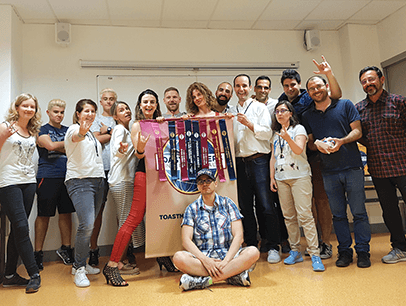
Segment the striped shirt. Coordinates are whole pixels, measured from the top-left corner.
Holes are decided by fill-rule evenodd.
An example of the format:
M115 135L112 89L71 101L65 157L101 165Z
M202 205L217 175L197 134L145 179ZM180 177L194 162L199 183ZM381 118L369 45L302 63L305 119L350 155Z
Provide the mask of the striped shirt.
M230 198L220 196L216 194L215 199L215 204L213 209L209 209L204 203L201 196L187 207L184 214L182 225L187 225L193 227L193 241L200 251L208 257L215 258L224 259L231 245L233 238L231 227L232 222L242 219L243 217L235 204Z
M367 157L368 169L371 175L378 178L398 177L406 175L406 98L399 95L390 94L384 90L378 100L374 103L367 98L356 104L356 107L360 114L361 118L363 136L367 142Z

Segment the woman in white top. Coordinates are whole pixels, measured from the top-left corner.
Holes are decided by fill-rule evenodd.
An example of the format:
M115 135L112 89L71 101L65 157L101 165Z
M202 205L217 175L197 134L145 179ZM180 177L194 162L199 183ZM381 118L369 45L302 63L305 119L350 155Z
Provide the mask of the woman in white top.
M100 143L90 130L90 128L95 118L97 109L96 103L89 99L83 99L77 102L73 120L74 124L68 128L65 138L65 147L67 159L67 169L65 183L69 195L75 208L79 222L75 242L75 262L73 263L72 272L75 276L74 281L78 287L86 287L91 284L85 274L95 274L100 273L99 269L86 265L86 260L89 254L89 244L95 219L99 212L103 201L103 193L105 182L105 176L102 158L102 148Z
M110 142L110 161L111 167L108 177L109 189L116 207L118 222L119 229L125 221L130 211L133 195L135 170L137 159L134 153L134 147L131 140L131 134L129 130L129 125L132 118L132 114L129 106L126 102L118 101L113 104L110 110L111 114L116 122L116 125L113 131ZM145 244L145 226L142 220L132 234L132 247L136 248ZM127 263L123 262L124 252L120 262L119 267L121 274L139 274L139 270L135 263Z
M38 292L41 282L38 268L35 261L33 249L29 235L29 228L28 219L32 207L36 189L36 175L32 159L36 146L36 139L41 123L40 111L37 99L30 94L20 94L11 105L5 122L0 124L0 200L2 207L11 222L11 229L7 245L7 259L3 287L20 286L26 287L26 293ZM16 271L19 256L20 257L30 277L30 281L19 276Z
M271 190L278 193L281 207L284 217L289 237L289 241L291 248L290 254L283 262L290 265L304 261L300 252L300 232L298 219L303 229L308 246L307 251L311 255L313 271L324 271L325 269L321 261L318 245L318 236L314 220L311 209L312 205L312 189L310 165L307 161L306 150L307 134L303 126L299 124L292 105L287 101L279 101L276 105L272 120L272 130L275 132L272 141L272 155L270 164L271 180Z

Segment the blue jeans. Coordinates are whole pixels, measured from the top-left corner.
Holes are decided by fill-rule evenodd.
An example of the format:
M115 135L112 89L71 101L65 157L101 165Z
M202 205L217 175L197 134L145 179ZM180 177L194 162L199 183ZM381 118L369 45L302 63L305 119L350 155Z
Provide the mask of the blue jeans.
M75 240L75 261L73 265L77 269L83 266L86 266L86 260L89 254L89 244L91 235L93 230L94 222L99 212L103 202L104 194L105 182L104 178L85 178L81 179L71 179L65 182L68 193L72 201L76 211L79 223Z
M0 199L2 207L10 221L11 225L11 229L8 240L7 247L7 261L5 271L6 276L12 275L16 272L19 255L20 256L27 271L30 276L40 272L39 271L35 261L33 247L29 235L29 229L28 218L32 208L36 187L36 183L31 183L29 184L23 184L11 185L1 188L0 189Z
M241 213L244 217L242 221L244 229L244 241L249 246L258 246L257 235L257 223L254 212L254 195L255 197L255 208L257 212L263 216L265 228L264 232L267 243L266 248L279 250L280 238L280 233L279 220L275 206L273 196L270 190L270 167L269 165L270 155L263 155L263 156L247 161L241 158L237 158L237 179L238 199Z
M347 215L347 203L349 204L351 212L353 216L355 247L356 252L369 252L370 248L369 244L371 237L370 227L365 205L364 174L362 168L356 168L335 173L330 173L322 172L325 190L328 197L331 210L333 217L333 224L337 238L339 243L338 248L338 253L347 252L352 253L351 244L352 246L352 240Z

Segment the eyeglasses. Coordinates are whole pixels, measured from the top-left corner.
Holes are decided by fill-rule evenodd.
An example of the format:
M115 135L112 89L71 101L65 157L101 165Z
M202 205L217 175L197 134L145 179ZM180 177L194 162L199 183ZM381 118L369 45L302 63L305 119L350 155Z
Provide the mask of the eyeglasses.
M211 179L201 179L203 180L198 180L196 181L197 185L209 184L215 181Z
M287 112L291 112L287 109L279 109L281 110L277 110L276 109L275 114L279 115L277 114L283 114Z
M317 89L317 91L324 87L325 87L324 83L323 85L318 85L314 87L308 88L308 92L315 92Z
M362 85L366 85L367 83L371 83L375 81L378 77L370 77L368 78L362 79L361 82Z

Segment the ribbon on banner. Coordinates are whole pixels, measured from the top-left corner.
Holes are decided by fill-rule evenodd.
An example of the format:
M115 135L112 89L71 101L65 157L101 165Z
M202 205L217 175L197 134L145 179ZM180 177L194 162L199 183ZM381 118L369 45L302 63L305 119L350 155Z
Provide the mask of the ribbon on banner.
M195 169L196 173L200 170L202 169L202 163L201 148L200 139L199 122L197 121L192 121L192 126L193 132L192 143L193 153L195 164Z
M178 121L177 122L177 127L179 142L179 153L180 161L181 173L181 177L182 181L186 181L190 179L188 177L187 162L186 153L185 132L185 128L184 121L180 120Z
M204 168L209 168L208 146L207 137L207 123L205 119L201 120L199 120L200 132L200 137L201 153L201 157L202 163L201 167Z
M176 128L175 121L169 121L168 124L169 137L170 149L170 153L171 173L171 178L173 179L177 179L178 177L177 164L177 156L176 135Z
M185 130L187 161L187 167L189 180L193 180L196 179L195 162L195 156L193 156L193 152L192 133L192 124L190 120L186 120L185 123Z
M209 124L213 143L213 145L215 153L216 164L220 181L220 182L224 182L226 181L223 168L221 155L220 148L220 144L218 132L217 127L216 120L212 119L213 120L209 120Z
M158 160L159 180L162 181L166 181L165 168L164 160L163 155L163 147L161 133L158 122L152 122L151 125L155 135L157 154Z
M228 169L229 176L230 180L236 180L235 170L233 162L231 149L229 140L228 135L226 123L224 119L220 119L219 122L219 126L220 128L223 145L224 150L225 154L226 162Z

